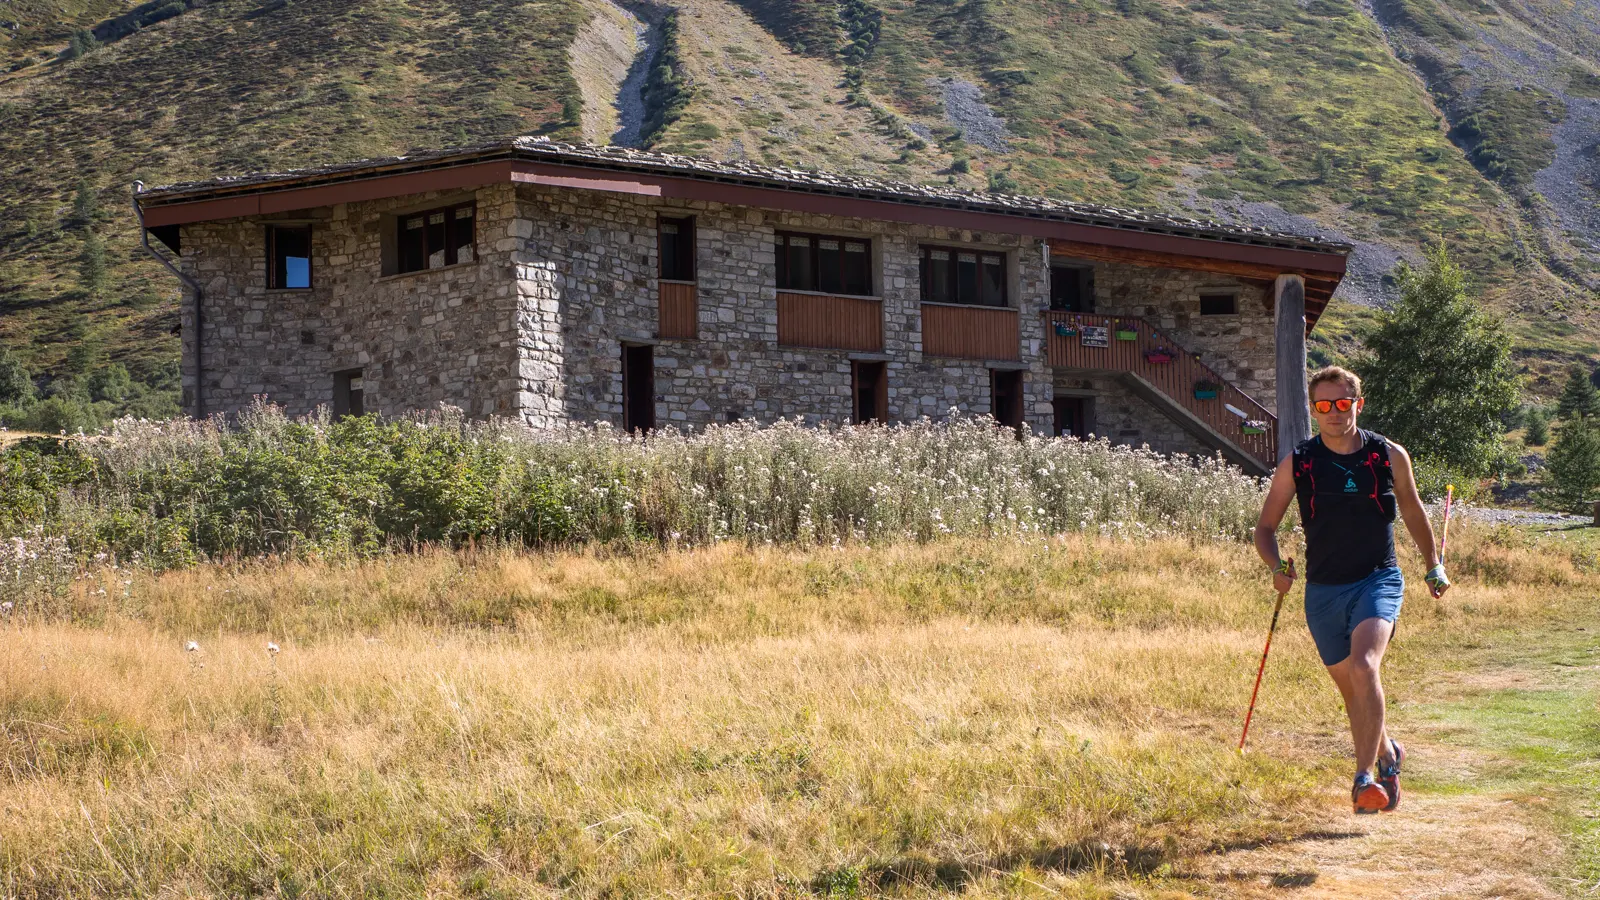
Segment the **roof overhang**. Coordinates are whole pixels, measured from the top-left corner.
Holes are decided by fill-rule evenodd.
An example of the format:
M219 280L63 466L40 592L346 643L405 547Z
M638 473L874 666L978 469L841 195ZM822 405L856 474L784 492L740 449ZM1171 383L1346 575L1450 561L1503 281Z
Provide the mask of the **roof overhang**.
M1270 280L1280 274L1299 274L1306 279L1308 331L1346 271L1347 247L1288 236L1207 233L1202 229L1136 220L1104 221L1069 211L1028 208L992 208L997 205L942 196L908 195L802 183L792 184L722 172L676 171L656 167L620 165L586 158L552 161L512 146L353 165L316 172L180 186L138 194L147 229L165 229L199 222L265 215L435 191L458 190L508 183L686 200L1029 236L1047 240L1053 253L1076 258L1216 272L1254 280Z

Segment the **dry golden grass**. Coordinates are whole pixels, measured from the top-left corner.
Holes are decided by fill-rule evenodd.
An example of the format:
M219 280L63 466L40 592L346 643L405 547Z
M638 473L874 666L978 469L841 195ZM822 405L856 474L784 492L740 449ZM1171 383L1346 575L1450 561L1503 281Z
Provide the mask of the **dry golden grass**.
M939 893L1181 896L1230 889L1226 874L1194 864L1197 854L1227 846L1292 838L1327 826L1329 787L1347 779L1341 714L1293 605L1285 610L1248 756L1231 753L1270 609L1271 593L1248 547L1074 538L1030 545L998 542L802 551L735 547L638 555L423 554L349 565L298 563L203 568L156 577L107 571L76 586L76 624L9 623L0 645L0 896L763 896ZM1445 602L1410 593L1390 698L1405 701L1405 673L1464 664L1460 649L1486 632L1595 614L1583 601L1600 579L1563 553L1462 529L1453 538L1464 582Z

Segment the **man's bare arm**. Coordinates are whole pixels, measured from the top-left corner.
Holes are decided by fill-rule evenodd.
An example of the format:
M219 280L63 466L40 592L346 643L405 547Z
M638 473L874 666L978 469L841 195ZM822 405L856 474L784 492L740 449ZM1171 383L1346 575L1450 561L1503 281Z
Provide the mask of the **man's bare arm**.
M1415 482L1413 467L1408 453L1403 447L1391 441L1389 445L1392 471L1394 476L1394 489L1400 513L1406 528L1425 560L1425 567L1430 570L1439 563L1433 532Z
M1281 555L1277 537L1277 530L1295 496L1292 455L1281 460L1274 473L1264 505L1253 534L1254 543L1259 555L1270 568L1277 569L1281 561ZM1288 574L1278 573L1274 576L1275 588L1281 593L1286 593L1292 585L1295 575L1292 570Z

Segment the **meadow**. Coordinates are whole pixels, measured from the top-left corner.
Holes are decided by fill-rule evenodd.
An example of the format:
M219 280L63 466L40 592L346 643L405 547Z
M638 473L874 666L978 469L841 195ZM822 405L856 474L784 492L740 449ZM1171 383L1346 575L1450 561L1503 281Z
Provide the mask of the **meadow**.
M741 532L656 532L692 519L648 519L609 540L528 543L484 537L367 544L297 540L272 553L206 552L157 564L74 543L98 532L75 523L127 515L126 490L187 449L222 446L250 431L159 443L148 431L81 447L87 458L120 463L61 490L39 536L12 539L7 563L54 539L57 576L11 580L0 633L0 897L1051 896L1100 897L1278 896L1318 880L1300 856L1254 868L1244 860L1342 838L1384 840L1382 868L1414 845L1463 896L1576 896L1600 879L1600 836L1591 817L1600 729L1594 703L1595 555L1588 538L1456 525L1451 538L1457 589L1437 602L1420 590L1415 553L1402 558L1414 583L1388 671L1397 727L1413 748L1411 815L1351 828L1343 715L1290 600L1285 610L1246 756L1233 752L1274 595L1237 524L1260 490L1237 473L1068 441L1027 441L961 424L844 433L726 429L645 448L614 435L575 432L560 454L604 447L602 472L656 490L650 453L676 454L687 495L773 448L851 446L839 459L894 459L899 466L839 467L778 499L735 507L727 480L716 508L753 510ZM1053 508L1018 487L1072 453L1072 483L1124 480L1076 501L1083 510L1120 496L1122 524L1039 518ZM862 509L834 503L855 473L895 471L937 503L884 497L882 530L863 531ZM909 447L966 447L943 461L1016 454L982 485L914 468ZM827 524L777 537L757 526L809 496ZM553 449L457 422L456 435L498 434L523 471ZM1455 838L1381 831L1435 820L1500 829ZM1502 674L1531 664L1578 680L1550 690ZM1196 490L1229 485L1228 515L1194 513ZM572 522L654 496L640 487ZM719 446L736 463L695 470ZM952 528L919 530L935 508Z

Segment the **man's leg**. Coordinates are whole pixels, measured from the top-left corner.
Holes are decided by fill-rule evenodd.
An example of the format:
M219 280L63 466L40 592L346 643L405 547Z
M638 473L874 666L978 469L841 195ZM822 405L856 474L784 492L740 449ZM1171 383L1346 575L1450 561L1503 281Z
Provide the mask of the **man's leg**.
M1381 753L1387 755L1388 745L1385 724L1385 704L1381 678L1381 664L1393 626L1389 621L1374 616L1359 623L1352 635L1351 655L1327 669L1343 696L1351 726L1358 772L1371 773Z

